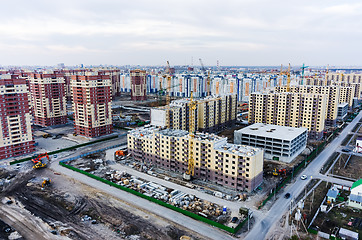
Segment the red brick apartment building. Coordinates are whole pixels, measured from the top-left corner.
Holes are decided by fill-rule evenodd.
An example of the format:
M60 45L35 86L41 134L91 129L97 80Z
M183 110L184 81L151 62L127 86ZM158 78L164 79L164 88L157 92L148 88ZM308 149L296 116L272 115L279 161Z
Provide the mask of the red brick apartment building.
M0 159L17 156L33 152L34 150L34 142L32 134L31 121L31 116L29 108L28 95L28 90L25 79L18 78L18 75L2 75L0 78Z
M147 76L146 71L137 69L136 70L132 70L130 71L131 83L131 100L134 101L142 101L146 100L146 92L147 88L146 83L146 78Z
M75 129L75 133L81 135L88 137L97 137L103 135L109 134L112 132L111 95L111 80L110 75L100 75L95 73L89 72L84 76L79 76L75 75L71 76L71 91L73 99L73 107L75 123L74 122Z
M29 77L30 84L31 102L33 110L34 124L45 127L48 126L63 124L67 123L66 99L65 80L64 75L59 73L44 73L42 74L31 74Z

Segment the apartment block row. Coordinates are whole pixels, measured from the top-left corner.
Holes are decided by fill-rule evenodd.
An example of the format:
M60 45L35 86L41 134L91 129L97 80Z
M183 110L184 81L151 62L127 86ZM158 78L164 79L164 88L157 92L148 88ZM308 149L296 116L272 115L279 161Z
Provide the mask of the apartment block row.
M303 127L308 129L309 138L314 139L318 139L322 138L325 125L325 121L327 114L327 102L328 100L325 94L309 93L280 92L282 93L253 93L250 98L249 105L249 114L248 119L250 124L255 123L261 123L298 128Z
M218 184L232 188L239 191L252 191L262 183L263 175L263 150L258 148L253 147L227 143L227 138L220 137L212 134L196 133L193 142L193 155L195 166L195 178L209 180ZM148 126L136 129L129 132L127 141L129 152L134 159L141 162L154 165L168 170L183 173L187 170L189 149L189 135L187 131L181 130L167 129L161 130L155 127Z
M21 155L34 151L34 142L32 132L32 124L43 126L49 126L67 123L66 97L65 82L64 78L60 75L53 73L36 74L28 73L27 76L5 74L0 76L0 155L0 159ZM75 133L81 135L88 137L96 137L107 134L112 133L111 98L111 79L110 75L100 74L94 72L83 76L75 75L71 76L70 84L73 102L74 120Z
M338 83L338 85L320 86L313 85L291 86L289 91L296 93L310 93L325 94L327 97L327 105L326 126L335 126L337 115L337 108L339 104L347 103L351 111L360 97L355 97L361 94L356 94L356 91L360 91L361 84L357 83ZM287 87L283 86L284 87L276 87L274 91L277 92L287 92Z
M235 123L237 110L237 101L235 93L219 97L210 96L196 101L196 110L194 110L196 130L206 132L215 132L220 131L226 127ZM190 111L190 99L181 99L172 101L169 106L165 106L151 109L151 125L166 128L179 129L189 131Z
M329 80L333 82L338 82L355 83L362 83L362 73L347 73L349 74L334 72L329 72L327 76L327 80Z
M157 93L162 89L167 89L167 93L171 96L182 97L190 97L191 91L193 92L193 96L199 98L208 96L209 87L207 86L208 76L211 80L210 87L211 95L221 96L231 94L237 94L237 101L247 101L251 92L262 91L269 88L286 84L286 77L284 76L279 77L273 74L253 74L249 73L227 74L222 75L222 74L211 73L210 75L201 73L197 74L183 73L178 73L171 76L170 87L168 84L167 77L162 74L151 73L147 73L145 79L145 84L147 93ZM133 80L131 77L132 73L120 73L120 92L133 92Z

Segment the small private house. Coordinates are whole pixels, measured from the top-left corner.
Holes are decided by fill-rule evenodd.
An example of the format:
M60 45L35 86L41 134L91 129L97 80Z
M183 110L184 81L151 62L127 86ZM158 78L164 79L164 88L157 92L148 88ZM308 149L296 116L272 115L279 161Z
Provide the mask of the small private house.
M362 209L362 179L359 179L359 180L353 183L351 189L351 193L348 200L348 206L355 208Z
M334 187L330 187L332 188L328 190L327 195L327 201L329 201L331 203L335 202L337 197L339 193L339 189L338 191L337 187L333 186Z

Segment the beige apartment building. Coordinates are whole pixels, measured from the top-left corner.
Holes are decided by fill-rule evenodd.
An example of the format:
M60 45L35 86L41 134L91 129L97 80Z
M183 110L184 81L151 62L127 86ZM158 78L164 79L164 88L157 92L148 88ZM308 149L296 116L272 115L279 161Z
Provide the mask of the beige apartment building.
M329 72L327 76L327 80L331 80L333 82L339 82L356 83L362 83L362 73L353 73L345 74L343 73Z
M208 180L234 189L240 191L252 191L262 183L263 177L263 150L255 147L232 144L227 143L227 139L213 134L196 133L193 143L193 156L195 164L195 178ZM145 163L154 165L172 171L182 173L186 172L188 164L189 138L188 132L184 130L167 129L161 130L157 127L145 126L147 127L138 128L128 133L128 151L135 160Z
M327 86L307 85L304 85L300 86L291 86L290 88L290 92L297 93L301 93L308 94L306 93L317 94L324 94L327 98L325 116L326 120L325 121L325 125L328 126L334 126L336 125L337 117L338 105L340 104L340 100L341 88L337 86ZM287 88L284 86L282 87L275 87L275 92L279 93L283 92L287 92Z
M195 122L196 130L206 132L216 132L220 131L226 127L235 123L237 110L237 98L236 94L231 94L220 97L214 97L210 96L199 100L195 100L197 103L195 113ZM171 102L169 106L165 106L151 109L151 125L166 128L189 130L189 123L190 99L179 99Z
M294 127L296 128L303 127L308 129L309 138L314 139L318 139L322 138L325 125L327 106L327 97L323 94L283 92L281 93L252 93L249 102L249 114L248 118L250 124L257 123L274 124L274 125Z

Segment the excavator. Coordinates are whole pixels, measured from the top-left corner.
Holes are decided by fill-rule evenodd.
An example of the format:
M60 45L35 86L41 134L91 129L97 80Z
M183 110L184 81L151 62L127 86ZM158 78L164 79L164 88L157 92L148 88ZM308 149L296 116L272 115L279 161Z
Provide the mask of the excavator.
M42 189L44 189L44 187L49 186L51 182L51 179L49 178L44 178L43 182L42 183Z
M287 173L286 169L278 169L280 170L274 169L272 173L274 176L283 175L285 177Z
M50 160L50 159L47 153L44 153L40 154L32 159L32 161L34 164L33 168L35 169L42 168L46 166ZM47 158L47 160L43 159L46 158Z
M121 158L126 156L127 154L127 150L117 150L115 153L115 159L117 160L121 159Z

